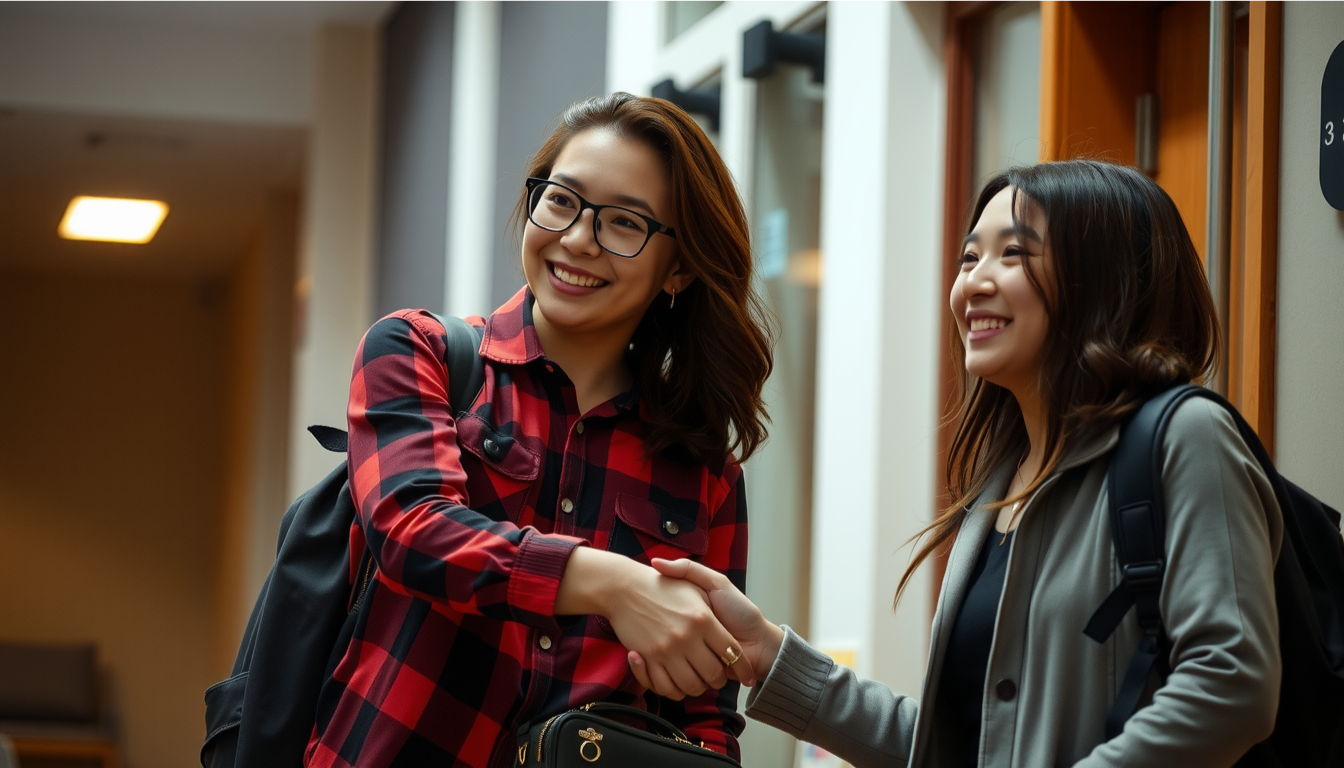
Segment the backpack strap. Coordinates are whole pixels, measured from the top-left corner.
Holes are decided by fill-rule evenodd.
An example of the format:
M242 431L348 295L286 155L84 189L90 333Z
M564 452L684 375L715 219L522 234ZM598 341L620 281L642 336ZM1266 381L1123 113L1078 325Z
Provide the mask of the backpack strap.
M485 364L478 352L484 331L457 317L445 317L431 313L444 326L447 338L446 349L446 361L449 377L449 406L456 414L469 407L479 394L485 379ZM348 449L348 433L344 430L323 425L310 425L307 429L325 450L344 454Z
M1118 735L1135 710L1154 665L1164 669L1168 643L1160 615L1159 602L1165 569L1165 509L1161 475L1162 464L1161 441L1172 413L1187 397L1214 394L1200 387L1189 384L1174 387L1144 403L1121 431L1120 439L1107 471L1108 505L1113 542L1122 580L1088 621L1083 633L1098 643L1105 643L1133 606L1143 635L1127 670L1106 723L1107 740Z
M348 434L345 430L324 425L311 425L306 428L314 437L322 448L331 452L346 453L348 449Z
M446 354L449 379L449 404L455 415L471 406L484 384L485 376L484 362L478 353L485 329L476 327L457 317L444 317L434 313L435 318L444 326L447 334Z

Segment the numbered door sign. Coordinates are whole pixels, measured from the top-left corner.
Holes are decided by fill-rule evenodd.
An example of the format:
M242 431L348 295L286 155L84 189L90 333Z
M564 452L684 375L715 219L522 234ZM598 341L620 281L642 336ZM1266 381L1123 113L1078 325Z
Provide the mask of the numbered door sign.
M1320 184L1326 201L1335 209L1344 210L1344 42L1341 42L1334 50L1327 63L1322 81L1321 108Z

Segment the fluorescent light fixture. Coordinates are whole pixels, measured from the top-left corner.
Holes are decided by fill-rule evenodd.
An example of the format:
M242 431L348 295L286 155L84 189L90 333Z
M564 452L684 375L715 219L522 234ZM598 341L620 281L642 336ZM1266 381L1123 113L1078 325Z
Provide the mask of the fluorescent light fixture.
M149 242L154 236L168 211L168 206L160 201L82 196L77 196L71 202L57 231L61 237L69 239L143 244Z

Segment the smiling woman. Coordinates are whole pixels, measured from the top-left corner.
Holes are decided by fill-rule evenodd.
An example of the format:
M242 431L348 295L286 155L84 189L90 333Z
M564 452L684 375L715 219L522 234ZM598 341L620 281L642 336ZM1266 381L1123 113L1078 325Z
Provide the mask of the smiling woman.
M737 683L749 673L732 636L715 620L701 589L662 577L649 565L653 557L691 557L741 586L745 579L746 508L741 464L765 438L762 386L771 366L769 334L753 284L746 219L725 166L695 122L671 103L619 93L573 105L529 166L517 211L526 286L489 318L467 318L480 331L485 384L471 403L448 403L450 342L441 319L423 310L396 311L369 329L357 353L349 400L349 467L358 519L350 534L355 558L367 544L376 568L347 647L341 647L322 696L305 763L312 766L430 764L507 768L524 745L513 743L521 728L598 701L656 712L707 748L738 757ZM670 691L654 696L627 665L627 648L648 662L639 669Z
M746 218L732 178L707 137L683 111L662 100L615 94L573 105L528 165L526 176L565 183L599 203L616 203L633 208L674 230L666 237L652 233L643 252L630 261L649 260L660 266L639 267L649 290L660 287L666 299L653 290L629 340L628 364L638 379L650 419L650 440L655 451L677 445L700 460L713 460L725 450L749 457L765 437L759 387L769 373L771 360L764 308L751 286L752 260ZM611 264L608 275L593 275L584 254L596 249L611 253L599 244L601 221L588 228L591 243L585 243L581 225L564 232L574 252L558 259L561 271L590 278L614 277L621 264ZM525 189L517 201L513 220L524 227L523 266L533 291L540 287L530 267L528 236L541 247L550 244L529 219L529 197ZM606 179L607 174L619 174L622 184ZM615 290L601 294L598 301L609 300ZM605 188L588 190L587 183Z
M831 661L784 627L773 625L727 579L691 562L654 562L663 575L685 578L707 592L718 618L740 643L760 685L748 699L747 714L819 746L860 768L889 766L1132 765L1233 766L1273 730L1282 669L1273 583L1284 522L1270 482L1226 409L1194 397L1174 409L1158 451L1166 530L1161 553L1147 554L1163 571L1157 635L1129 611L1111 636L1083 633L1120 582L1108 502L1108 470L1124 419L1157 393L1210 371L1217 337L1212 301L1198 256L1170 197L1137 169L1074 160L1013 169L993 177L980 194L960 257L961 271L949 297L964 375L959 423L945 469L952 505L927 529L899 587L941 545L953 542L932 631L922 695L902 696ZM1168 661L1134 670L1132 658Z
M1048 253L1039 231L1045 228L1041 210L1006 187L991 199L964 243L960 270L951 293L951 309L965 346L965 371L1011 390L1034 388L1041 365L1047 327L1046 307L1038 286L1039 277L1033 276L1032 264L1049 264Z
M528 223L523 237L522 260L529 287L536 298L534 320L541 343L551 354L575 360L565 368L590 369L597 374L603 367L599 361L620 361L645 313L660 293L684 293L695 277L681 268L671 229L653 219L656 214L666 220L672 212L666 174L657 152L643 141L627 138L610 128L590 128L575 135L556 156L549 180L538 180L528 198ZM622 363L605 383L592 382L592 405L629 388L629 372ZM576 190L581 190L604 204L592 204ZM588 405L581 396L580 411Z

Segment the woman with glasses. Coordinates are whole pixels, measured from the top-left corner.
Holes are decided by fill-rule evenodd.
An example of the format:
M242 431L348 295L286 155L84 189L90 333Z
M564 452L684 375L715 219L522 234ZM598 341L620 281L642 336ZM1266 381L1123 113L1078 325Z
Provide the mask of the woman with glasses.
M915 699L859 677L807 646L794 632L771 623L726 579L691 562L654 563L665 574L685 577L706 590L720 620L739 639L752 666L747 714L817 744L860 768L895 766L1231 766L1274 728L1281 671L1273 576L1284 524L1270 483L1227 410L1203 398L1190 398L1173 411L1161 448L1166 520L1163 585L1157 604L1166 637L1152 672L1139 667L1136 713L1121 712L1111 737L1107 720L1137 649L1148 645L1134 610L1103 643L1083 632L1119 581L1107 501L1107 474L1121 423L1149 398L1179 383L1202 377L1214 366L1218 325L1200 259L1170 197L1137 170L1087 160L1013 169L993 178L979 194L949 301L958 332L955 353L964 370L959 423L944 470L952 505L930 526L897 591L938 547L952 545L932 629L923 693ZM635 673L664 694L671 691L647 675L632 653Z
M516 214L526 286L488 318L467 318L480 330L486 382L472 403L448 405L446 328L428 311L404 310L382 319L368 331L356 356L349 406L351 490L360 516L352 532L358 553L367 540L376 568L354 635L321 695L317 722L305 761L310 766L452 765L467 768L504 768L514 763L518 727L594 701L644 707L670 720L703 746L736 757L742 722L727 672L732 663L747 673L738 645L713 616L702 589L661 576L649 564L654 557L694 559L741 587L747 566L745 493L740 465L766 438L761 388L771 368L770 336L753 287L747 222L732 179L706 136L684 112L667 102L618 93L572 105L530 163ZM627 648L642 654L650 677L677 692L664 698L648 692L628 669Z

